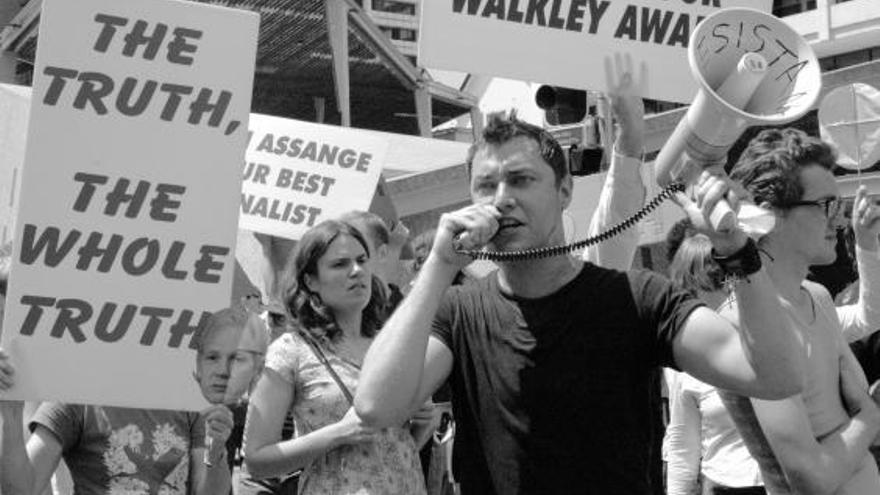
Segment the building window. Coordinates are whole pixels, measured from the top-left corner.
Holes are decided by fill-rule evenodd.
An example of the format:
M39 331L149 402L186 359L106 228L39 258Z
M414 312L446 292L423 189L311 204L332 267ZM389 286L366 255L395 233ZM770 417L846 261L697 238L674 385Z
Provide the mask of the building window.
M416 30L412 29L386 26L379 26L380 30L393 40L415 42L416 40Z
M395 28L392 33L392 38L403 41L407 41L416 42L416 31L412 29L402 28Z
M811 10L815 10L817 7L816 0L775 0L773 7L773 16L782 17L797 14Z
M880 47L873 47L835 55L819 59L820 67L823 72L832 71L850 66L868 62L875 60L880 60Z
M413 4L395 0L372 0L372 9L376 11L414 16L416 15L416 6Z
M647 114L654 114L669 111L686 106L685 104L649 99L643 99L645 112Z

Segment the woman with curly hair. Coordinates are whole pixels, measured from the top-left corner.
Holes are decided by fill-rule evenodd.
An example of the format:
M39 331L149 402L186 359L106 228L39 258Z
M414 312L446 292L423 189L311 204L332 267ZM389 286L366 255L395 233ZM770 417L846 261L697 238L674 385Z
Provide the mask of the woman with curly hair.
M385 295L378 279L372 275L367 264L370 255L367 242L359 231L344 222L328 220L310 229L299 242L297 252L284 272L287 307L297 323L271 345L266 357L265 369L251 399L245 435L245 462L252 477L278 476L300 470L299 494L325 493L342 494L423 494L425 488L413 435L407 424L380 430L363 425L352 407L351 398L357 385L361 362L372 340L384 322ZM288 410L293 412L296 436L289 440L280 440L281 429Z

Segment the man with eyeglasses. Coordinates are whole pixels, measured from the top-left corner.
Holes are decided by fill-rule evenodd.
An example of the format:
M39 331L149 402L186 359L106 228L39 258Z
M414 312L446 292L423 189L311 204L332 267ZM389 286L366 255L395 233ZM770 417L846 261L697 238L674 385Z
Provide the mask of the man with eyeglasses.
M867 394L868 383L843 336L862 336L880 326L880 257L878 251L880 212L861 187L856 195L852 219L863 289L859 304L837 309L825 287L805 280L810 265L830 265L836 257L837 230L844 226L838 187L832 171L836 158L831 146L796 129L764 130L750 142L730 175L751 193L755 203L775 213L776 227L759 241L759 249L791 325L800 331L808 363L802 393L782 400L749 399L726 393L722 396L753 456L759 461L768 491L774 494L798 493L880 494L880 476L868 450L880 431L880 414L874 400ZM738 317L734 297L718 310L733 321Z

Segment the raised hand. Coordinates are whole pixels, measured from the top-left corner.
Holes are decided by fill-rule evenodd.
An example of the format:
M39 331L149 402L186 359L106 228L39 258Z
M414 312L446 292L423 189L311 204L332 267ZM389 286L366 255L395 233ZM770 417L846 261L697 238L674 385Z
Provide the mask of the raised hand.
M857 246L865 250L872 251L876 251L880 245L878 241L878 236L880 236L880 209L874 202L873 198L868 195L866 187L863 185L858 188L853 204L852 217L852 225L854 232Z
M747 242L746 234L734 223L733 227L727 230L717 230L712 227L711 216L713 210L719 201L726 200L734 212L738 210L740 202L749 199L748 193L740 185L729 179L721 167L712 167L702 171L694 183L691 198L681 192L675 196L676 200L686 213L696 229L709 237L715 250L719 255L724 256L731 254L739 250Z
M437 231L431 253L442 261L459 269L464 267L472 261L471 257L456 253L457 249L473 250L481 248L487 244L498 231L499 225L497 219L502 215L497 208L487 203L478 203L453 212L443 214L439 221Z
M632 57L628 54L614 53L613 62L610 56L606 56L604 60L606 81L606 87L605 91L611 102L612 113L618 125L616 134L617 138L616 145L617 151L627 156L641 158L644 146L644 133L645 129L643 96L647 90L647 65L642 62L636 75L633 65Z

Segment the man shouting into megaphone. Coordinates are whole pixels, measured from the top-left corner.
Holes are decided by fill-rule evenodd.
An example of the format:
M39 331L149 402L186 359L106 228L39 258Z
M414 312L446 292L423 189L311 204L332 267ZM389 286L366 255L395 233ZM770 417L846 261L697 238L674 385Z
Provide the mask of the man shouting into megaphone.
M468 153L472 205L441 216L434 245L412 290L375 339L364 362L355 401L356 411L365 423L381 427L404 422L447 378L451 378L456 426L454 461L463 494L652 493L648 467L653 418L660 414L651 398L651 376L657 366L674 366L718 387L765 399L779 399L801 392L804 356L800 338L786 319L754 242L736 228L721 232L706 227L709 213L717 202L726 198L735 209L738 199L728 178L704 171L686 208L695 225L702 227L714 243L719 264L736 283L740 329L654 273L613 271L564 255L499 263L499 270L474 284L449 288L455 274L472 260L456 248L516 251L552 246L564 243L562 212L572 199L572 182L559 145L550 134L511 115L491 115L482 137Z

